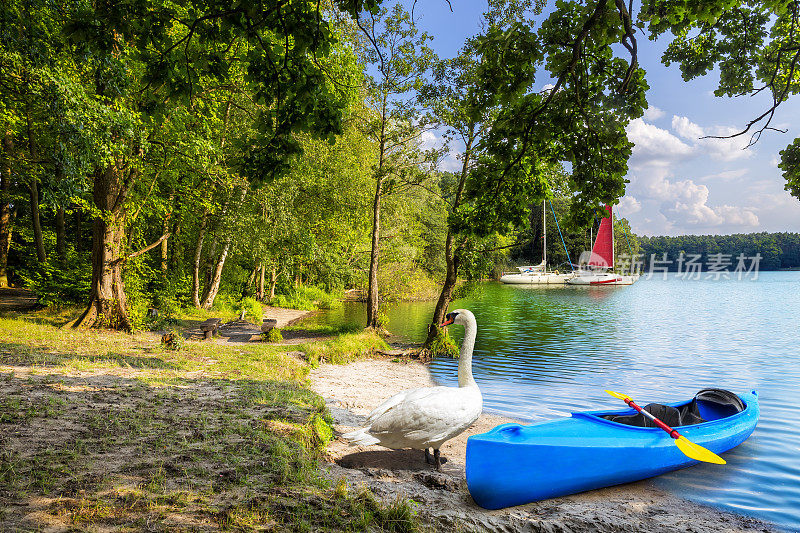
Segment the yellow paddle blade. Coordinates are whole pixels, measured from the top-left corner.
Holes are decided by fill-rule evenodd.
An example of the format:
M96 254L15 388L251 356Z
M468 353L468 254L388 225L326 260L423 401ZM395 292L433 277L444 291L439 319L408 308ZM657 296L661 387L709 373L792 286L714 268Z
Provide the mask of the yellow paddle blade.
M707 449L690 441L683 436L679 436L675 441L675 443L684 454L690 458L700 461L717 464L726 464L726 461L714 453Z
M633 401L630 397L623 394L608 390L605 390L605 392L614 397L620 399L624 401L628 400L629 401Z

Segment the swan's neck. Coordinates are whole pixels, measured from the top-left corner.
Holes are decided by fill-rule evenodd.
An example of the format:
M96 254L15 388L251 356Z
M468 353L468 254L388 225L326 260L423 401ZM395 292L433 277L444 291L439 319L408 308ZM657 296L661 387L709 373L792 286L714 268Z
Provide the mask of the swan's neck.
M466 324L463 339L460 350L458 372L458 381L459 387L478 386L473 378L472 369L472 357L477 331L477 325L473 320Z

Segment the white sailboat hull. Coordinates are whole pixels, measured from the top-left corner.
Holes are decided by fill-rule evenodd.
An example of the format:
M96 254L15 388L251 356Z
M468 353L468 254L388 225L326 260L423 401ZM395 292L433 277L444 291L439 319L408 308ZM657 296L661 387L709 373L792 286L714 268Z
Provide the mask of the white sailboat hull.
M528 273L516 273L504 274L499 280L506 284L535 285L562 285L575 275L572 273L563 273L532 272Z
M574 277L566 282L571 285L602 286L608 286L631 285L639 279L639 274L627 275L613 273L599 272L580 272Z

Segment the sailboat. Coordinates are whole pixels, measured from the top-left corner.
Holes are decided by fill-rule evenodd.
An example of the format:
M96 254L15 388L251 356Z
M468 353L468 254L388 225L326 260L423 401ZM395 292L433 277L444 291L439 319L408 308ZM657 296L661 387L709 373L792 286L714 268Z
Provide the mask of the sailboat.
M546 200L543 200L543 249L542 262L537 265L517 266L519 272L513 273L505 273L501 276L500 281L507 284L542 285L562 285L575 274L571 272L563 273L547 271L547 242L546 221L547 217L546 212Z
M577 275L566 281L571 285L631 285L638 280L639 274L624 275L613 272L614 264L614 246L613 215L612 206L606 205L608 216L602 218L590 256L585 266L581 265Z

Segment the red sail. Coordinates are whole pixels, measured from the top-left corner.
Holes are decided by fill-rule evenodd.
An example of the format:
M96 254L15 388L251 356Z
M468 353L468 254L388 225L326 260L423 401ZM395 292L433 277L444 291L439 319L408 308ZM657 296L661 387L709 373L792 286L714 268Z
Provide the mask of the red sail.
M593 266L613 268L613 251L612 214L611 206L606 205L608 216L603 218L601 221L593 248L590 260L588 264Z

